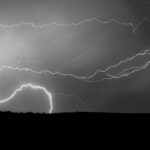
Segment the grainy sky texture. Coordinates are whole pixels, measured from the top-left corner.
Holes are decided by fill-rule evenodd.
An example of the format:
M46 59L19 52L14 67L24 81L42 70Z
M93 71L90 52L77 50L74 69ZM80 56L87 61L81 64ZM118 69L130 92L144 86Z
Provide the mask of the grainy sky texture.
M52 112L96 111L97 112L150 112L149 91L149 79L150 29L150 2L146 0L59 0L6 0L0 2L0 68L0 99L4 100L12 94L16 89L25 84L31 84L43 87L52 94L53 107ZM49 101L47 95L39 89L25 88L15 95L10 101L0 104L0 110L8 110L18 112L49 112Z

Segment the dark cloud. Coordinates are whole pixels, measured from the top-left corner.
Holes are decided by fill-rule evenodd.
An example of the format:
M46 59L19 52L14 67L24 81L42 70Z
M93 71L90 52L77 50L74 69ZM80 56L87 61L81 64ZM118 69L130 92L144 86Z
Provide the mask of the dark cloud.
M133 16L136 19L140 18L140 19L146 15L149 15L149 10L148 12L149 7L148 0L138 0L140 1L132 0L113 0L115 1L107 0L75 0L77 1L71 0L41 0L43 1L37 0L20 0L22 1L16 0L5 0L0 2L0 9L1 23L12 23L17 22L23 20L34 21L38 23L46 22L45 23L56 21L61 22L69 22L82 20L86 18L97 17L104 19L107 19L113 17L123 20L134 20Z

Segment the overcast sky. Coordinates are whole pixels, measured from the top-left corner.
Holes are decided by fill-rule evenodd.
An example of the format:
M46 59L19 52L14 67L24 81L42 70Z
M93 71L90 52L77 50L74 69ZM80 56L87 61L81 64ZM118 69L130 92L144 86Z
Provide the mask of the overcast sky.
M9 66L26 67L36 71L47 70L53 72L58 71L60 74L38 74L25 71L13 71L9 69L1 71L0 76L0 99L8 97L17 88L21 85L27 83L33 83L44 87L53 94L54 107L54 112L83 111L135 112L149 112L150 105L148 100L149 96L149 65L146 69L142 69L135 71L137 69L130 67L138 67L142 66L149 61L149 54L144 55L140 55L117 66L112 67L105 72L103 71L97 73L91 80L102 80L104 81L92 83L78 79L81 77L87 77L94 74L98 70L104 70L118 63L123 60L133 57L137 54L150 48L150 21L143 18L150 18L150 4L148 0L71 0L13 0L0 1L0 24L9 26L18 25L18 26L9 28L2 26L0 28L0 66L6 65ZM48 112L49 108L47 102L47 98L44 94L40 94L29 89L24 92L19 94L10 102L1 106L2 110L21 111L25 111L42 112ZM113 76L125 73L125 68L128 76L115 79L107 79L103 80L108 74ZM45 24L52 24L43 28L36 28L33 24L39 27ZM61 75L61 74L72 74L68 76ZM27 23L17 25L23 21ZM72 23L77 25L66 26Z

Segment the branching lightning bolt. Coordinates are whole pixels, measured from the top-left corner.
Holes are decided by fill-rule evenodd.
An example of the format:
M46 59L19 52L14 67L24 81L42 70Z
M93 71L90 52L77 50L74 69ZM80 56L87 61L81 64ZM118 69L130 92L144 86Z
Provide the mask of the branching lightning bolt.
M134 59L138 56L140 56L148 54L150 51L150 50L146 50L146 51L138 53L135 55L131 57L121 61L117 64L109 67L104 70L98 70L91 75L87 77L79 77L72 74L66 74L59 72L52 72L48 70L46 70L36 71L30 68L25 68L27 67L22 68L9 66L5 66L5 65L0 68L0 71L2 71L5 69L21 71L27 71L38 74L48 73L49 74L54 75L58 74L62 76L70 76L77 79L82 80L86 82L97 82L102 81L105 79L112 79L119 78L130 75L131 74L137 71L139 71L148 67L150 63L150 61L149 61L144 65L140 67L131 67L124 70L115 76L109 75L111 74L105 74L109 77L100 80L94 81L90 81L90 79L97 75L97 74L101 72L106 73L109 69L114 68L119 66L123 63L125 63ZM141 22L136 25L130 22L129 23L123 22L118 21L118 20L113 18L107 21L103 21L97 18L95 18L87 19L77 23L63 24L53 23L40 25L36 25L33 23L26 22L24 21L16 25L2 25L1 23L0 27L8 29L7 28L21 27L19 26L23 25L30 25L31 27L40 29L48 27L52 25L68 27L75 26L86 23L87 22L95 21L100 23L107 24L113 22L117 23L122 25L131 27L133 30L133 35L139 27L146 21L150 22L150 19L146 17ZM52 95L51 94L47 89L43 87L38 85L34 85L29 83L30 84L24 84L19 87L21 88L16 89L12 95L11 95L7 98L0 101L0 103L4 103L12 99L17 93L21 91L25 88L29 87L35 90L39 90L37 89L44 91L44 93L48 96L50 105L50 109L49 112L51 113L53 109L52 99ZM128 73L124 73L129 70L132 69L132 71Z
M134 59L139 56L143 56L149 54L150 50L150 49L143 51L139 53L138 53L135 55L124 60L122 60L118 63L115 65L113 65L109 67L104 70L98 70L90 76L86 78L88 79L92 78L96 75L101 72L105 73L106 72L112 68L115 68L119 66L123 63L125 63ZM124 74L122 73L130 69L133 69L132 73L138 69L142 67L131 67L129 68L128 68L122 71L118 74L116 76L112 76L108 74L107 75L109 76L108 79L119 78L123 76L126 74ZM127 74L126 75L126 76L130 75L131 73ZM120 74L123 74L121 76L117 76Z
M123 63L125 63L134 59L138 56L142 56L148 54L149 54L150 50L150 49L146 50L142 52L138 53L135 55L131 57L121 61L115 65L113 65L109 67L104 70L98 70L91 75L87 77L83 76L82 77L76 76L72 74L67 74L59 72L52 72L48 70L46 70L36 71L30 68L24 68L26 67L22 68L9 66L2 66L0 69L0 71L2 71L6 69L10 70L19 71L25 71L37 74L45 74L43 73L54 75L58 74L57 75L65 76L67 76L65 77L70 76L77 79L89 82L98 82L106 79L110 79L121 78L121 77L131 75L129 74L136 72L134 71L141 70L143 68L147 68L147 66L149 65L149 61L148 63L147 61L148 64L146 67L132 67L126 69L122 71L116 75L115 76L113 75L112 77L112 75L106 73L107 72L109 69L117 67ZM90 79L94 77L99 73L101 73L101 72L106 74L109 77L105 78L104 78L100 80L94 81L90 81ZM123 74L125 71L132 69L132 71L127 74Z
M5 65L0 68L0 71L2 71L6 69L11 70L21 71L25 71L37 74L42 74L47 73L52 75L56 75L57 74L63 76L70 76L77 79L82 80L89 82L91 81L88 81L89 79L94 77L96 75L101 72L104 73L106 73L109 69L117 67L123 63L125 63L134 59L138 56L142 56L148 54L149 54L150 50L149 48L148 50L146 50L142 52L138 53L135 55L131 57L121 61L115 65L113 65L109 67L104 70L98 70L91 75L87 77L85 76L81 76L83 77L76 76L72 74L67 74L59 72L54 72L47 70L36 71L30 68L25 68L27 67L22 68L9 66L5 66ZM105 74L108 76L108 79L119 78L121 77L117 75L115 76L113 76L109 74ZM125 70L120 73L118 74L123 74L121 73L125 72ZM127 68L126 70L131 69L131 68ZM137 69L136 66L135 69ZM132 68L133 69L133 66Z

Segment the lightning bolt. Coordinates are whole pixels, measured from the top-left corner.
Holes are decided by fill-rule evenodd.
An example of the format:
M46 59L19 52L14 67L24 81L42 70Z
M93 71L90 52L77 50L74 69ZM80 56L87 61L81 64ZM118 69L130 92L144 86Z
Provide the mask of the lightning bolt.
M94 18L86 19L80 22L74 23L74 22L67 24L59 24L54 22L54 23L39 25L37 25L32 22L27 22L23 21L18 24L14 25L6 25L0 24L0 27L7 29L8 28L12 28L19 27L23 25L28 25L34 28L42 29L48 27L52 26L50 25L62 26L66 27L77 26L85 23L94 21L102 24L108 24L114 22L118 24L120 24L126 26L130 26L132 28L133 32L133 35L139 27L140 26L146 21L150 22L150 19L146 17L142 20L142 21L135 25L134 24L130 22L126 23L127 22L122 22L114 18L112 18L107 21L103 21L98 18ZM109 70L109 69L114 68L120 65L125 62L129 61L133 59L139 55L142 55L142 53L138 53L138 54L130 58L128 58L125 60L121 61L117 64L113 66L111 66L107 68L104 70L98 70L92 75L88 77L79 77L72 74L65 74L58 72L51 72L47 70L43 70L39 72L35 71L31 69L25 68L12 68L5 66L3 67L6 67L10 69L14 69L21 70L29 71L40 74L45 72L46 74L46 72L54 75L55 74L59 74L65 76L70 76L80 79L87 79L91 78L95 75L100 72L104 73ZM71 61L64 64L66 64L70 63L74 61L76 60ZM107 75L112 78L114 76L112 76L108 74ZM27 57L26 60L28 60ZM143 54L144 56L144 53Z
M124 70L115 76L113 75L112 77L112 75L106 73L110 68L115 68L119 66L123 63L125 63L134 59L139 56L143 56L144 55L149 54L150 50L149 48L148 50L146 50L142 52L138 53L135 55L131 57L124 60L122 60L118 63L115 65L113 65L109 67L104 70L98 70L91 75L86 77L87 76L83 76L81 77L71 74L67 74L59 72L54 72L47 70L36 71L30 68L25 68L27 67L22 68L9 66L5 66L5 65L0 68L0 71L2 71L6 69L10 70L19 71L25 71L30 72L36 74L42 74L46 73L45 74L57 75L66 76L64 77L70 76L77 79L82 80L89 82L93 82L94 81L90 81L90 79L95 77L97 74L101 73L105 73L108 77L109 78L105 78L101 80L107 79L120 78L120 77L129 75L134 72L136 71L134 70L140 70L138 69L143 67L132 67L132 72L127 74L123 74L123 72L125 72L130 69L131 69L131 67ZM121 76L119 76L117 75L121 74Z
M122 22L114 18L112 18L106 21L100 20L100 19L95 17L95 18L86 19L81 21L81 22L74 23L74 22L67 24L62 24L53 22L49 24L36 25L35 23L31 22L29 22L23 21L18 24L10 25L6 25L0 24L0 27L3 28L12 28L19 27L23 25L28 25L34 28L41 29L49 27L53 25L58 26L62 26L67 27L76 26L90 22L94 21L99 23L102 24L109 24L113 22L121 25L128 26L132 28L132 33L134 34L139 27L146 21L150 22L150 19L147 17L145 17L142 21L135 25L131 22Z
M109 77L94 81L90 81L91 78L95 77L98 73L103 72L101 73L106 73L109 69L118 67L119 66L123 63L125 63L134 59L138 56L148 54L150 51L150 49L143 52L138 53L135 55L131 57L121 61L117 64L109 67L104 70L98 70L91 75L87 77L79 77L72 74L66 74L59 72L52 72L48 70L35 71L35 70L28 68L22 68L9 66L5 66L5 65L0 68L0 71L2 71L5 69L23 71L28 71L33 73L40 74L46 73L54 75L58 74L62 76L70 76L74 78L88 82L97 82L102 81L106 79L112 79L119 78L130 75L131 74L137 71L139 71L148 67L150 63L150 61L149 61L144 65L140 67L131 67L124 70L117 75L115 76L109 75L111 74L105 74ZM16 25L4 25L0 24L0 27L5 28L12 28L19 27L22 25L29 25L33 27L33 28L37 28L40 29L48 27L52 25L68 27L75 26L86 23L87 22L95 21L100 23L107 24L113 22L126 26L128 26L132 28L132 33L134 34L139 27L146 21L150 22L150 19L146 18L136 25L130 22L129 23L123 22L118 21L118 20L113 18L107 21L103 21L97 18L95 18L87 19L77 23L63 24L52 23L50 24L36 25L33 23L26 22L24 21ZM38 85L34 85L29 83L30 84L24 84L22 85L17 89L7 98L0 101L1 104L9 101L19 92L23 90L25 88L29 87L35 90L42 90L47 95L49 99L50 107L49 113L51 113L53 109L52 98L52 96L50 92L44 87ZM132 69L132 71L128 73L124 73L129 70Z
M143 56L149 54L150 50L150 49L147 49L147 50L140 52L135 55L124 60L122 60L118 63L109 67L104 70L98 70L94 73L88 77L86 78L89 79L94 77L98 74L101 73L105 73L109 70L113 68L115 68L119 66L124 63L126 63L134 59L139 56ZM123 76L125 75L118 76L117 78L117 76L113 76L109 74L106 74L110 77L107 79L119 78ZM126 71L130 69L138 70L137 69L137 67L132 67L128 68L119 73L120 74L121 74ZM130 74L131 73L127 74L126 75L126 76ZM138 67L138 69L140 68L142 67ZM132 72L133 74L133 71Z
M124 70L118 74L114 76L112 76L98 80L93 81L89 81L92 79L90 78L94 78L94 77L96 74L94 76L89 78L88 78L87 82L95 83L100 82L106 79L118 79L129 76L130 75L134 73L145 69L150 65L150 61L146 62L143 66L137 67L130 67ZM129 70L130 70L132 70L128 73L124 73Z
M15 95L17 95L17 93L21 91L25 88L31 88L35 90L42 90L48 97L50 106L49 113L52 113L53 108L52 97L51 93L45 88L41 86L37 85L35 85L28 83L30 84L24 84L22 85L11 94L8 98L0 100L0 104L5 103L9 101L13 98L14 98Z

